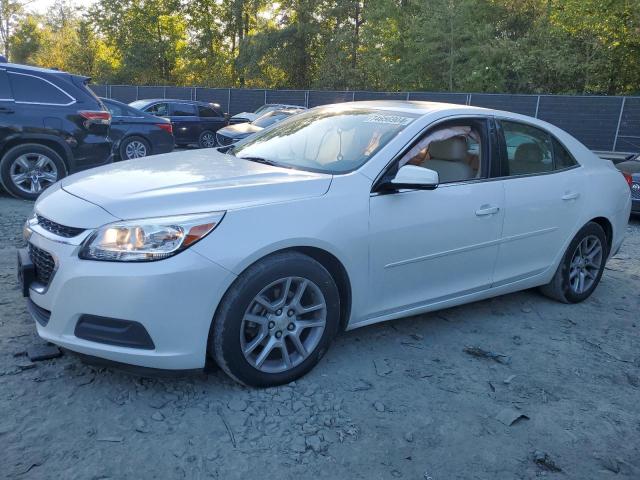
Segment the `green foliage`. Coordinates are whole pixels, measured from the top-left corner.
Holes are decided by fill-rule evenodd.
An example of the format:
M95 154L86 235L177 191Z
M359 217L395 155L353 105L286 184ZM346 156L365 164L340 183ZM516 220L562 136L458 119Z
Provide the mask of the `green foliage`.
M277 3L260 0L99 0L87 11L76 11L60 0L47 17L12 13L11 33L6 44L14 61L56 67L92 76L96 82L278 88L298 88L559 93L636 94L640 91L640 0L283 0Z

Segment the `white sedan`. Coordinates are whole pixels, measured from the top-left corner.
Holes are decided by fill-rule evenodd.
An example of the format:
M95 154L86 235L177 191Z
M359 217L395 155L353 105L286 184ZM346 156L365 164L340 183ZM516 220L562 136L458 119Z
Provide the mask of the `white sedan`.
M228 151L194 150L123 162L72 175L49 188L36 202L34 214L24 226L28 247L18 252L19 274L40 337L76 352L116 362L165 369L202 369L208 356L237 381L258 387L290 382L309 371L321 358L338 331L445 308L533 287L562 302L583 302L597 287L607 259L620 248L631 208L629 188L620 172L564 131L534 118L481 108L422 102L357 102L316 108L291 118L241 142Z

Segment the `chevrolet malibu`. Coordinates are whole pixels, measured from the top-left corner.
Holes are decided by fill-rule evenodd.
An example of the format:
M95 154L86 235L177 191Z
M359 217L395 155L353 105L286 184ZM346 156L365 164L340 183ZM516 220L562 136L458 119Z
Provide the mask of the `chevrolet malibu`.
M282 384L302 376L318 363L337 332L536 287L548 296L565 303L581 302L591 295L600 280L607 259L619 249L630 213L630 191L622 175L567 133L535 118L473 107L417 102L362 102L319 107L292 117L239 143L231 151L196 150L115 164L72 175L49 188L40 196L24 230L28 248L18 251L19 277L40 337L81 354L138 366L177 370L202 368L208 356L235 380L254 387Z

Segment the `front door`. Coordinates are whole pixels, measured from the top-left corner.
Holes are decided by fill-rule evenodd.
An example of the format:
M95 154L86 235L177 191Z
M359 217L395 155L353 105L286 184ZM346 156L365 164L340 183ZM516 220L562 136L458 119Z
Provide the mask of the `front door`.
M409 163L438 171L441 183L435 190L406 190L390 193L374 193L370 199L370 275L369 316L378 316L483 290L491 286L504 212L504 191L501 181L487 181L490 151L487 119L459 119L430 130L398 160L398 166Z

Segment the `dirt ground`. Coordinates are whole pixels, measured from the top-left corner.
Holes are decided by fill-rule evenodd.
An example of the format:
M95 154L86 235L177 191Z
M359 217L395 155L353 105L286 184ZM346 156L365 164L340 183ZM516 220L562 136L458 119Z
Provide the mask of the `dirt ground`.
M640 220L631 220L623 250L609 262L600 286L589 300L580 305L560 305L531 290L439 312L372 326L340 335L314 372L292 385L264 390L241 388L219 371L173 378L145 378L105 368L89 366L69 352L56 359L31 363L24 353L31 346L41 344L15 281L15 247L22 244L21 227L33 204L0 196L0 477L26 479L77 479L204 478L229 479L263 478L294 479L524 479L541 477L581 479L640 478ZM463 349L475 347L505 355L492 360L471 355Z

